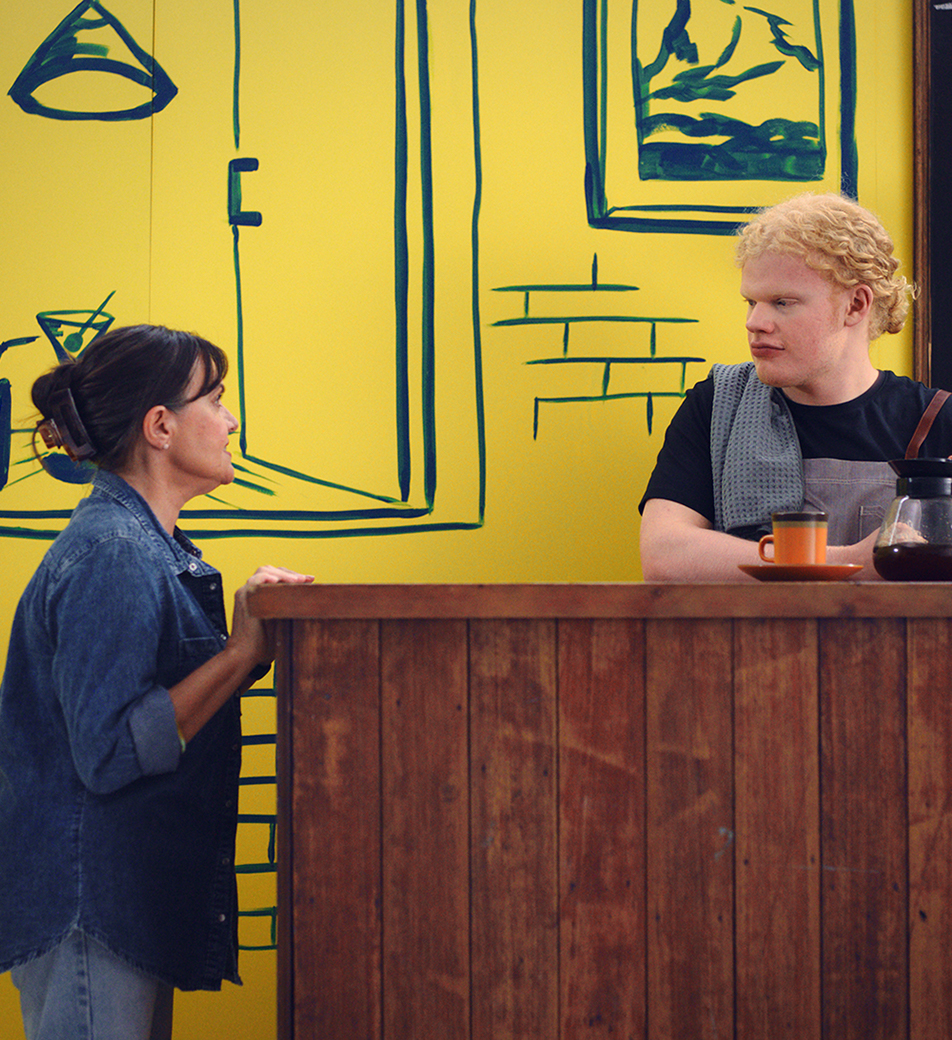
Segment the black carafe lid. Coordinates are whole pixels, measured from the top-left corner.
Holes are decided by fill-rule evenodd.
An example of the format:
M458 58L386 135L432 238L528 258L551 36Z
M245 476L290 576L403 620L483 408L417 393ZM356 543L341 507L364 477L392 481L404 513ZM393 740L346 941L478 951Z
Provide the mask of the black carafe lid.
M915 458L907 459L891 460L889 464L898 475L896 490L897 494L917 498L948 497L952 496L952 459L944 458Z

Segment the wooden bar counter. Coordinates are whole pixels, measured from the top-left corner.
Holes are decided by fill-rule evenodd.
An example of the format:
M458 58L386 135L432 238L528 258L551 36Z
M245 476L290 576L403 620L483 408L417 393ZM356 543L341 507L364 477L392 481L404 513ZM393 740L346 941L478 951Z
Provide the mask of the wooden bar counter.
M253 592L252 611L278 622L279 1029L282 1040L699 1040L736 1037L745 1040L948 1040L952 1035L952 716L948 675L952 645L952 585L867 582L740 585L266 586Z

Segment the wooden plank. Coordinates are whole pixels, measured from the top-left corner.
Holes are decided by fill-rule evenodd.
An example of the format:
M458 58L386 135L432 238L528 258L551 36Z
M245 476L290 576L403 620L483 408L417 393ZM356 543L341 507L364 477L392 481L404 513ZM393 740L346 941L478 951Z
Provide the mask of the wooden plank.
M901 620L832 621L819 621L821 717L821 836L823 929L823 1036L837 1040L900 1040L908 1036L907 877L907 825L905 753L906 673L905 623Z
M623 620L567 620L559 623L559 808L561 920L561 1040L603 1037L644 1038L646 1034L646 951L644 684L643 622Z
M652 618L869 617L952 617L952 583L851 582L660 584L634 583L600 584L436 585L262 585L253 590L249 600L253 614L264 617L386 618L391 617L520 618L532 619L636 617Z
M949 957L952 942L952 722L949 706L949 662L952 657L952 624L947 620L919 620L908 623L909 694L908 711L910 950L910 1037L914 1040L947 1040L952 1034L952 968Z
M736 1007L736 1037L740 1040L804 1040L820 1037L820 887L817 647L816 622L807 620L769 619L735 622Z
M649 1037L683 1040L733 1035L733 880L732 627L730 621L651 621L646 622L646 680L648 809L648 919Z
M276 780L278 793L276 811L277 877L276 892L278 913L277 922L277 1040L294 1040L294 961L293 814L290 794L293 782L293 700L294 682L292 649L296 628L291 621L274 622L272 634L275 648L276 738Z
M295 1040L354 1040L377 1040L381 1037L380 834L380 725L378 624L368 621L333 621L298 624L294 644L293 761L292 810L294 817L293 839Z
M443 1037L464 1040L469 1036L469 855L467 626L465 621L388 621L381 624L383 743L383 843L384 1037Z
M514 621L475 621L470 623L472 963L472 1037L476 1040L534 1040L558 1037L558 973L555 720L555 623L518 620Z

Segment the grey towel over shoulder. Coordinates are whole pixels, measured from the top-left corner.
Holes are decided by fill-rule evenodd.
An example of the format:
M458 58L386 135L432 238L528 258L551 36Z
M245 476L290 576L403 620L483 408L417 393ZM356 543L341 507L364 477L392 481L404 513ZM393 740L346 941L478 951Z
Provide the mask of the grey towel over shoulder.
M770 531L772 512L802 509L805 490L801 452L794 422L782 394L760 381L752 362L735 365L714 364L712 371L715 386L711 428L711 453L714 489L715 526L717 530L750 536L759 529Z

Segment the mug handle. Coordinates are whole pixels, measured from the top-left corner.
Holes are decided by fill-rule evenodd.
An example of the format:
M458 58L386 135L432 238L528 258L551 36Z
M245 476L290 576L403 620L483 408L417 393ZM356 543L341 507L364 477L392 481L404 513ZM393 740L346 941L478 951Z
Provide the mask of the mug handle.
M769 534L762 537L759 541L758 550L760 557L764 562L773 563L775 558L772 556L767 556L764 551L767 544L773 544L774 538L773 534Z

